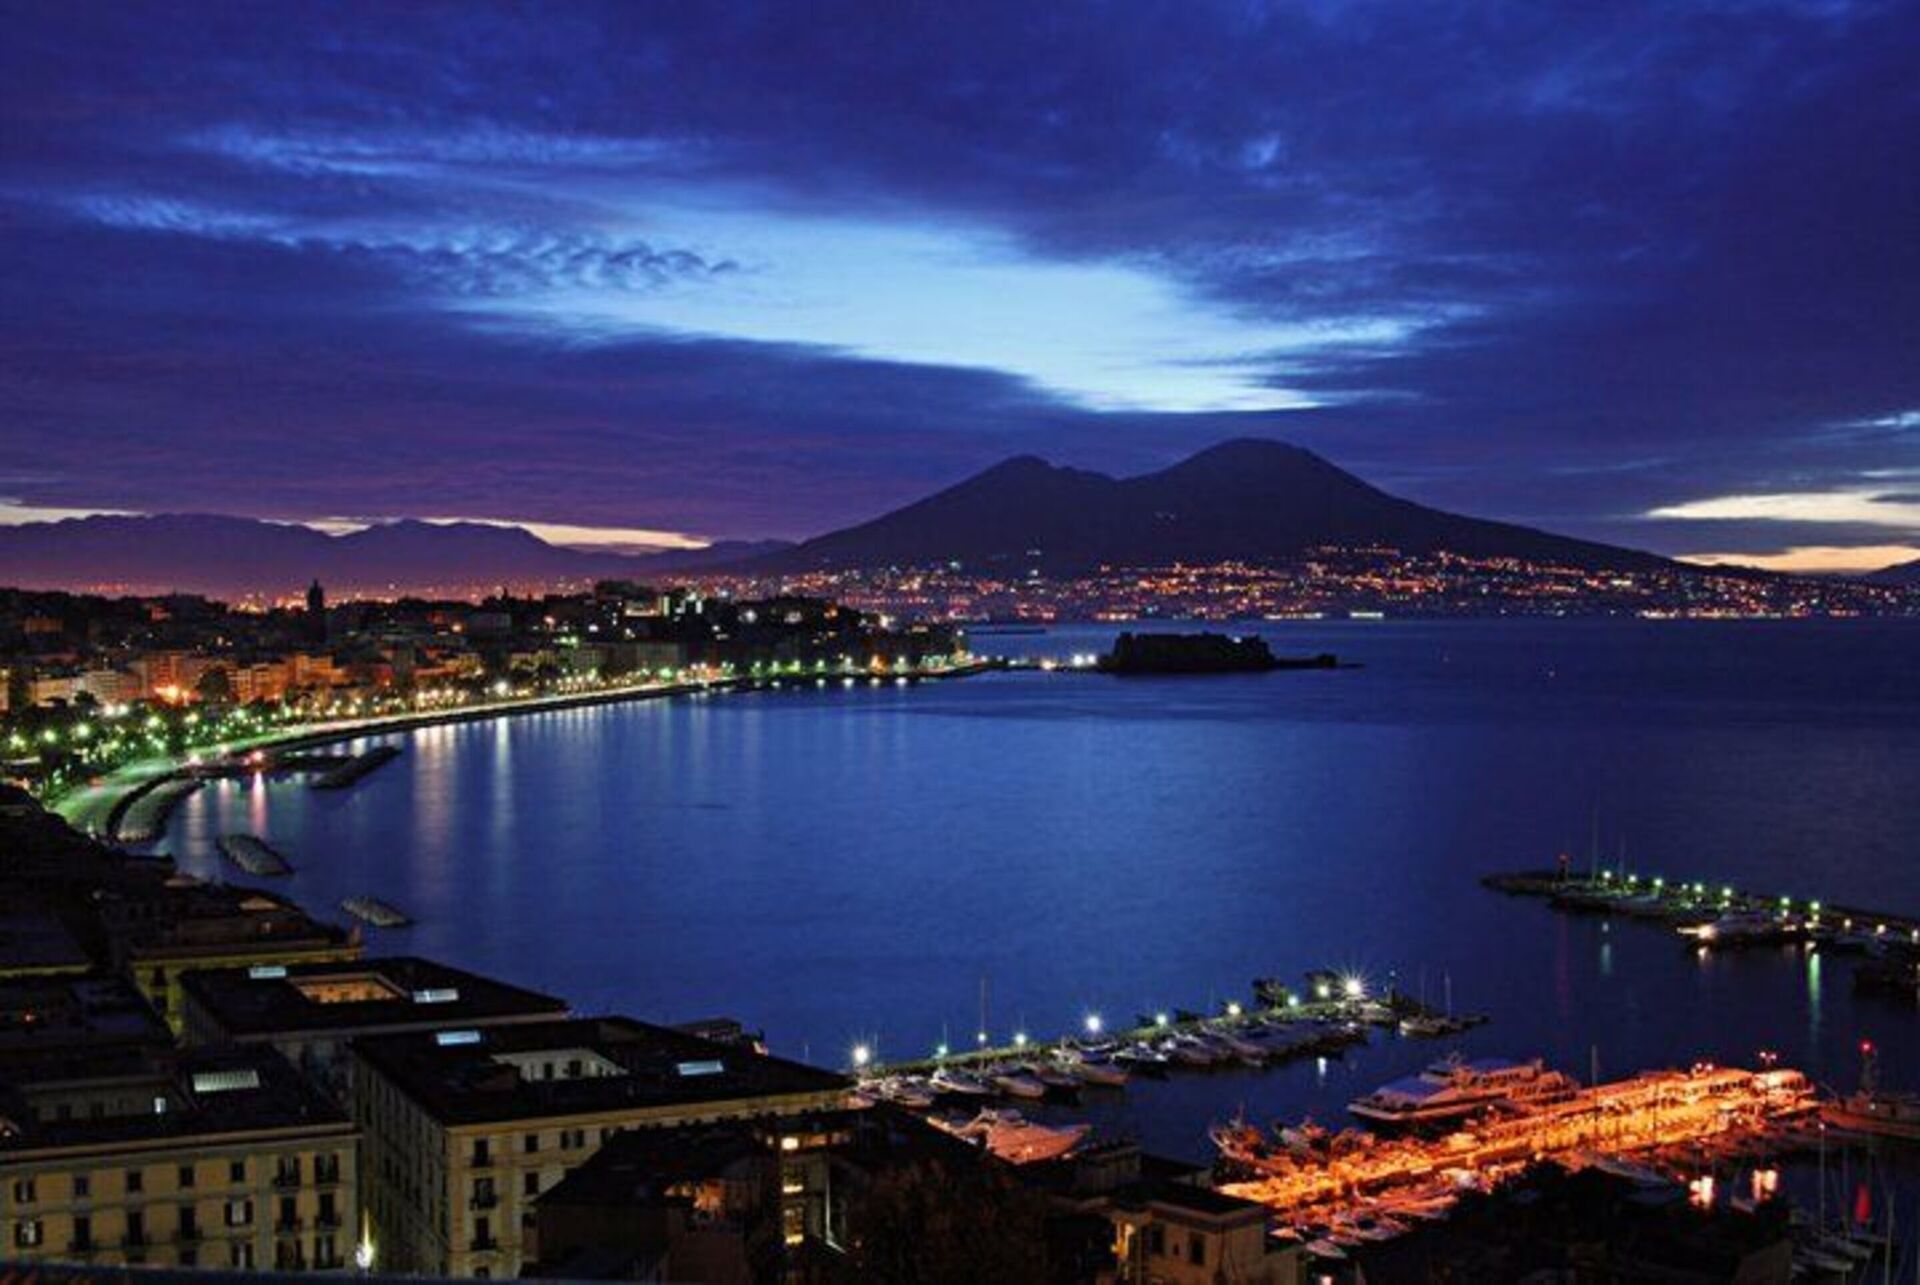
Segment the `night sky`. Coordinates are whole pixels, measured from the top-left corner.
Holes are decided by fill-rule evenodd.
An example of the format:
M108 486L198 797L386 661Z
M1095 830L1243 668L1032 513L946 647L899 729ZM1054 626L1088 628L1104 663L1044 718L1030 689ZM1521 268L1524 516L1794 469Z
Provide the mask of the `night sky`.
M1826 561L1869 566L1920 551L1920 5L1839 3L929 4L300 6L5 4L0 50L0 521L71 511L215 511L304 520L470 517L595 528L564 539L801 536L862 519L1020 451L1115 472L1145 471L1228 435L1283 437L1423 502L1684 554L1863 545Z

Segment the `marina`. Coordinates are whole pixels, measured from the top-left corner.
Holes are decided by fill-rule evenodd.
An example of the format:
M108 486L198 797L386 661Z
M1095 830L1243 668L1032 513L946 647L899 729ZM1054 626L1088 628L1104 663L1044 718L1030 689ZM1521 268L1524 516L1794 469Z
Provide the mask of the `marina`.
M1337 1223L1382 1200L1398 1197L1420 1205L1489 1185L1531 1163L1552 1159L1577 1164L1618 1163L1624 1158L1709 1143L1720 1146L1767 1137L1783 1125L1812 1118L1817 1108L1812 1088L1801 1072L1777 1067L1754 1070L1703 1065L1682 1070L1658 1071L1575 1090L1547 1103L1506 1106L1439 1138L1386 1139L1357 1129L1333 1133L1308 1123L1276 1129L1270 1137L1242 1121L1217 1129L1214 1137L1228 1169L1241 1175L1222 1189L1265 1205L1295 1224Z

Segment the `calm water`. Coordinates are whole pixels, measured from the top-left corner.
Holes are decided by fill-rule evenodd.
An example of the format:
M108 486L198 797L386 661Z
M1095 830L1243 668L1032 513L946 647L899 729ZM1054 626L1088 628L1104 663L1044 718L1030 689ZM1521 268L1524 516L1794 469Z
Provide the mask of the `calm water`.
M1851 995L1849 964L1789 950L1696 961L1669 931L1567 918L1481 890L1478 875L1587 852L1596 809L1606 856L1636 869L1920 912L1920 626L1893 624L1398 623L1266 626L1279 650L1335 650L1364 669L1166 681L1020 673L918 687L723 695L498 720L408 734L403 757L345 793L258 782L209 788L179 811L170 844L189 870L222 876L213 837L230 828L267 833L300 868L283 886L318 911L369 890L416 914L417 927L376 937L376 947L419 952L565 994L580 1008L671 1020L726 1013L765 1027L777 1050L839 1065L858 1039L900 1057L971 1037L985 976L993 1031L1062 1032L1093 1011L1111 1018L1244 996L1250 977L1330 965L1364 972L1494 1016L1463 1043L1471 1051L1545 1055L1572 1070L1616 1073L1704 1056L1739 1060L1766 1046L1830 1082L1852 1086L1854 1044L1865 1033L1882 1041L1889 1080L1920 1085L1914 1013ZM1340 1102L1442 1051L1388 1037L1340 1062L1143 1084L1091 1107L1099 1119L1164 1149L1202 1155L1205 1121L1244 1104L1254 1116L1337 1115ZM1108 630L977 639L979 650L1058 653L1098 649Z

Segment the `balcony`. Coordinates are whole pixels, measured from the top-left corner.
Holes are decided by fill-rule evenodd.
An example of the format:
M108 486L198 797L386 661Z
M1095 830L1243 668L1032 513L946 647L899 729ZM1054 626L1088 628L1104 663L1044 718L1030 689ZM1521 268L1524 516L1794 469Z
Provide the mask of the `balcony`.
M489 1169L493 1167L495 1161L490 1153L476 1153L469 1154L468 1161L469 1167L477 1169Z
M275 1188L282 1189L299 1188L302 1184L302 1175L298 1169L276 1171L272 1180L272 1184Z
M202 1238L203 1234L198 1224L179 1226L176 1235L176 1241L182 1244L191 1244L198 1243Z
M315 1163L313 1180L316 1185L328 1185L340 1183L341 1178L340 1167L337 1162L329 1164Z
M499 1195L494 1192L474 1193L469 1202L469 1208L475 1210L488 1210L497 1207L499 1203Z
M69 1241L67 1248L68 1253L81 1255L93 1253L97 1246L90 1236L84 1237L76 1236Z
M314 1219L315 1228L321 1230L337 1230L341 1225L341 1217L337 1211L321 1210Z
M276 1219L274 1226L275 1234L286 1235L298 1234L303 1226L303 1222L300 1218L296 1217L291 1219Z
M496 1250L500 1247L498 1240L490 1235L485 1237L474 1237L469 1244L469 1252L487 1252Z

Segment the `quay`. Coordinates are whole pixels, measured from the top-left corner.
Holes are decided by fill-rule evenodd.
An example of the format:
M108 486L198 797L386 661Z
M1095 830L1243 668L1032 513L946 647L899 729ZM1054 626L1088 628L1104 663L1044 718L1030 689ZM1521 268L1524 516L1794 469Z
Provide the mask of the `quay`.
M1776 894L1757 893L1720 882L1677 880L1607 869L1581 875L1563 868L1494 874L1482 878L1483 886L1509 895L1542 898L1561 913L1622 915L1674 926L1705 950L1803 940L1828 951L1875 954L1920 947L1920 917Z
M219 837L217 844L223 855L248 874L259 876L278 876L292 873L293 867L283 854L260 838L249 834L229 834Z
M1759 1071L1701 1065L1686 1070L1660 1071L1583 1089L1565 1101L1509 1118L1492 1118L1442 1138L1384 1140L1353 1131L1332 1137L1302 1129L1273 1145L1267 1155L1247 1162L1253 1177L1223 1184L1220 1190L1264 1204L1284 1218L1299 1223L1339 1223L1400 1193L1418 1192L1423 1199L1491 1183L1541 1159L1576 1165L1685 1148L1746 1146L1765 1139L1790 1122L1810 1118L1818 1108L1811 1085L1799 1071L1775 1067Z

